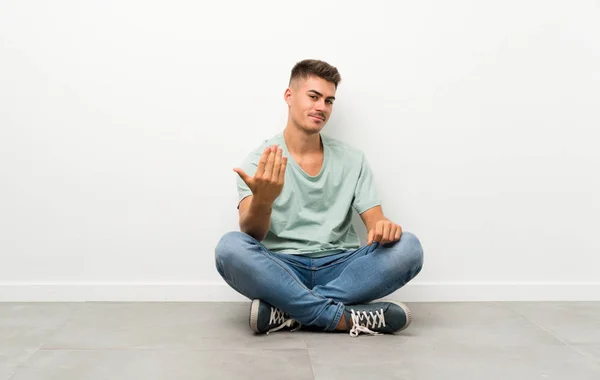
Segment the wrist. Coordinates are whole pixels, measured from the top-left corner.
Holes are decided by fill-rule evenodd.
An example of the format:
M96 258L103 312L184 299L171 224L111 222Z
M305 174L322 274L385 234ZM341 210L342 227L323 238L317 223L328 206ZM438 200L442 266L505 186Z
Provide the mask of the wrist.
M273 202L265 201L253 197L252 202L251 200L250 208L254 211L271 212L272 208Z

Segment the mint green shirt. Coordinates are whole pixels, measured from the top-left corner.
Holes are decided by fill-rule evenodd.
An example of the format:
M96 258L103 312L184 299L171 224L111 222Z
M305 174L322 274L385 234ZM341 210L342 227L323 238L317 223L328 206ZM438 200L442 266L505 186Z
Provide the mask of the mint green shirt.
M280 253L297 254L313 257L321 257L360 247L360 240L351 222L353 209L359 214L381 203L375 187L371 170L363 153L336 139L321 134L324 152L324 161L320 172L315 176L308 175L294 160L288 150L281 132L267 140L246 157L241 167L249 176L254 176L261 156L265 148L272 145L279 145L283 150L283 155L288 157L283 190L273 204L270 229L262 243L267 249ZM240 201L253 193L238 175L237 186Z

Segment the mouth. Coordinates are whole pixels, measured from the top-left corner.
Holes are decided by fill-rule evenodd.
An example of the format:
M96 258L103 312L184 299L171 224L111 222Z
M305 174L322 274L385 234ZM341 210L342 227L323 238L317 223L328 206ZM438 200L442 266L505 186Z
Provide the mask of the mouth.
M309 115L310 118L317 123L321 123L325 121L325 119L319 116L315 115Z

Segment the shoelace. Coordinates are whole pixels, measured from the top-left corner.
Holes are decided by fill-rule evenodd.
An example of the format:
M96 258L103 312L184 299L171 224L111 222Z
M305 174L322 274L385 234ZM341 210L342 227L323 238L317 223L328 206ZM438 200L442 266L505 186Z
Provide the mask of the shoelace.
M361 332L372 335L383 335L380 333L376 332L369 329L369 327L373 328L386 327L384 313L382 308L378 312L376 309L374 314L372 311L360 311L356 312L356 311L350 308L353 325L349 333L353 337L357 337Z
M299 322L295 320L290 318L287 314L283 312L279 309L271 306L270 320L269 318L269 325L280 324L280 325L271 329L266 332L267 336L271 332L277 331L285 327L291 327L296 323L299 325L290 331L297 331L302 326Z

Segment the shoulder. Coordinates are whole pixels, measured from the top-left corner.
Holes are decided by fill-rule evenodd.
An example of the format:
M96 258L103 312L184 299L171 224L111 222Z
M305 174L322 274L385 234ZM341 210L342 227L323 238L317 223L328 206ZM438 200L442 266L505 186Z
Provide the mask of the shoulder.
M349 144L334 138L327 135L322 134L322 139L324 144L326 144L332 154L336 158L340 158L344 160L344 162L354 162L361 163L365 158L364 152L360 149L353 146Z

